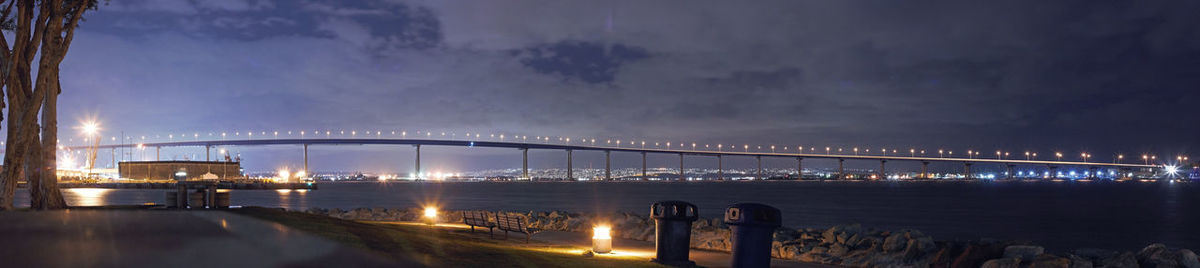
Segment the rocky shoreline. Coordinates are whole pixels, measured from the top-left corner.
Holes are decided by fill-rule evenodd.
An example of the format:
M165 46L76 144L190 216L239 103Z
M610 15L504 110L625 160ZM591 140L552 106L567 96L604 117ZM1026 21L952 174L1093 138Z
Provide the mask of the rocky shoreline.
M1046 253L1044 248L1028 242L995 240L961 241L939 241L916 230L889 231L862 227L856 223L823 229L811 228L780 228L775 231L772 256L777 258L854 267L1067 267L1074 268L1097 267L1177 267L1200 268L1200 262L1193 250L1172 248L1160 244L1152 244L1137 252L1125 252L1095 249L1079 249L1056 253ZM654 221L646 215L633 213L591 214L552 211L548 212L504 212L523 216L529 219L530 227L546 230L577 232L589 232L595 223L606 223L612 226L613 235L623 238L647 241L654 240ZM350 210L313 208L303 212L350 220L379 221L419 221L424 212L419 208L359 208ZM693 223L691 245L695 249L730 251L730 231L720 218L702 219ZM462 211L445 211L439 214L439 222L462 222ZM488 216L494 216L494 212L488 212Z

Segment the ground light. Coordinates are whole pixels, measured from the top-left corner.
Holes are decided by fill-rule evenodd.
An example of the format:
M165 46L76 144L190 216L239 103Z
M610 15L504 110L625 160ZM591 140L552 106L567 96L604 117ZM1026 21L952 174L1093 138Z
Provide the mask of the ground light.
M593 247L592 251L595 253L608 253L612 252L612 246L611 227L604 225L600 225L593 227Z
M431 206L429 207L424 208L424 216L426 220L426 223L430 225L434 225L436 223L438 210L434 207Z

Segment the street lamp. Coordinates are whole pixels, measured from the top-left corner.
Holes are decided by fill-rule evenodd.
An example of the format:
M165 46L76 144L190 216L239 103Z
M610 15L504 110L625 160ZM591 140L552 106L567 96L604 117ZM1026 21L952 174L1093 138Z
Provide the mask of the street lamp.
M940 149L938 150L939 156L939 158L943 158L944 156L944 150Z
M1061 152L1057 152L1055 153L1058 161L1062 161L1063 154Z
M911 149L910 147L910 157L915 157L915 149Z
M974 154L972 150L968 150L968 157L969 159L973 158L973 156Z

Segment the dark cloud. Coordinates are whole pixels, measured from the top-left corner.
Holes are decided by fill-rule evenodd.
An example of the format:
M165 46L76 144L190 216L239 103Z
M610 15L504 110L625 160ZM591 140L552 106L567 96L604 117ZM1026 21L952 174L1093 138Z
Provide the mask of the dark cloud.
M611 45L599 43L567 40L551 44L544 44L513 52L514 56L520 58L521 63L541 73L562 75L567 80L581 80L588 83L609 83L613 81L619 68L624 64L644 59L650 56L644 49L617 44Z

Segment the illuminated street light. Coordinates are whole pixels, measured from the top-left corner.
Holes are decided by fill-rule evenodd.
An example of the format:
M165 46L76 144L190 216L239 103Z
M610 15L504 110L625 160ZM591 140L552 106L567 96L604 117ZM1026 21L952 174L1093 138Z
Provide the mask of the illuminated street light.
M939 156L939 158L943 158L944 156L944 150L940 149L938 150Z
M1058 161L1062 161L1063 154L1061 152L1057 152L1055 153Z

